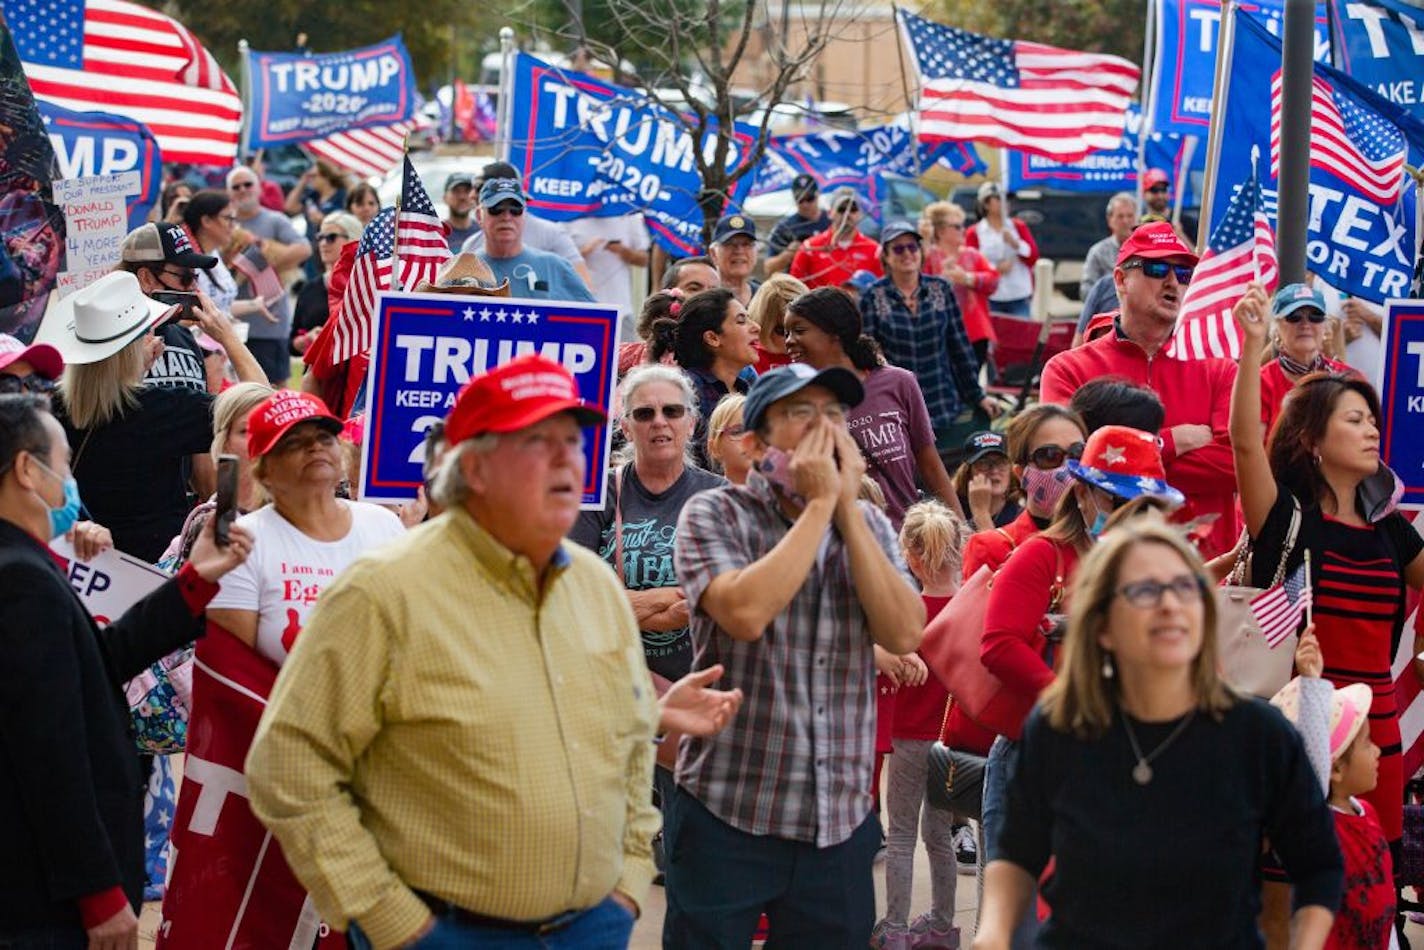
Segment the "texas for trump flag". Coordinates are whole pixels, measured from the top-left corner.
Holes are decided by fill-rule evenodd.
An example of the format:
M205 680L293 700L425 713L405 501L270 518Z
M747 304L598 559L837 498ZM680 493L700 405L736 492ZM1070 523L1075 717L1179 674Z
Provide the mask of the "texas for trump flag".
M898 9L902 31L920 82L918 109L920 138L976 141L1073 162L1096 150L1117 148L1124 134L1127 108L1140 78L1140 68L1120 57L1067 50L1041 44L987 37L929 21Z
M1254 174L1233 196L1226 214L1212 232L1205 252L1194 271L1181 303L1176 329L1167 347L1167 354L1178 358L1197 359L1211 357L1240 359L1241 341L1232 310L1243 295L1249 282L1257 281L1265 285L1268 292L1274 289L1278 276L1273 230L1264 209L1259 181Z

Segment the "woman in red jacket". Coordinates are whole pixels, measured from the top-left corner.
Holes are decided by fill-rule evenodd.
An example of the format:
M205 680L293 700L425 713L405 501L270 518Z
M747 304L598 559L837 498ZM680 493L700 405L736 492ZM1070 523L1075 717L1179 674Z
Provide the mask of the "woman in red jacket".
M1009 457L1024 496L1024 510L1006 526L974 534L965 547L963 557L964 580L968 580L983 564L996 572L1015 548L1032 535L1049 527L1060 500L1070 485L1071 477L1066 466L1068 460L1081 458L1088 429L1077 412L1055 404L1038 404L1017 415L1007 429Z
M1076 482L1059 503L1054 521L1046 530L1022 543L999 571L988 599L980 657L985 668L1002 682L1004 690L1022 699L1019 711L991 725L1001 731L990 750L985 770L981 825L987 853L985 862L996 860L1008 782L1022 724L1042 690L1055 680L1050 645L1066 609L1064 598L1079 560L1108 526L1112 513L1133 499L1148 496L1178 507L1185 498L1167 483L1156 438L1140 430L1110 424L1094 432L1086 442L1081 460L1069 459L1065 465ZM1014 947L1028 946L1037 923L1030 913L1015 933Z
M1261 367L1261 414L1264 436L1268 436L1275 421L1280 415L1285 397L1303 377L1310 373L1323 371L1347 375L1358 375L1352 368L1327 356L1325 350L1327 323L1326 304L1322 293L1306 284L1294 283L1281 288L1273 298L1271 336L1275 357Z

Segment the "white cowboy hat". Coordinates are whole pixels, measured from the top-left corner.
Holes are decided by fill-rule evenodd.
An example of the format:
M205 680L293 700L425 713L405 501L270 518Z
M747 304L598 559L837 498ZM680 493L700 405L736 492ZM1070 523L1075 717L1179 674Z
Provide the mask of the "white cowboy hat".
M173 308L150 298L141 291L136 277L130 272L116 271L105 275L87 287L58 302L46 319L62 329L52 341L69 365L82 365L101 361L117 353L160 321Z

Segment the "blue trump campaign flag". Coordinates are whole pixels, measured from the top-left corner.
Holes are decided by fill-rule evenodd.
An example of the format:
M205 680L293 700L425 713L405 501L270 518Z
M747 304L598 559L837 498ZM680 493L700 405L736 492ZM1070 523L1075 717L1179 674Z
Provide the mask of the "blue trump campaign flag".
M874 208L879 206L877 196L884 189L883 176L888 174L916 179L939 163L966 176L982 173L986 168L975 149L969 143L946 141L913 141L912 132L904 125L893 124L854 130L831 130L771 137L751 191L755 195L788 188L796 174L812 174L822 191L844 186L851 187Z
M704 186L694 158L695 142L688 121L634 90L608 84L586 74L560 69L522 52L515 56L513 90L510 162L522 172L530 208L547 219L567 220L642 212L655 240L676 257L701 253L703 214L696 199ZM740 168L758 135L750 125L738 124L732 136L726 168ZM750 170L735 182L728 203L737 206L749 193L755 172ZM716 131L712 118L700 146L708 154Z
M1310 203L1307 239L1307 267L1339 290L1372 302L1407 295L1415 260L1417 187L1403 169L1406 162L1417 167L1424 154L1424 124L1342 73L1317 62L1314 76L1310 154ZM1234 190L1250 179L1252 147L1271 159L1260 172L1264 203L1274 226L1278 174L1281 44L1258 22L1238 10L1220 140L1231 145L1220 150L1210 229L1215 230L1231 203Z
M1391 300L1386 306L1382 331L1383 355L1374 383L1382 404L1382 417L1380 424L1381 457L1398 475L1404 486L1403 504L1424 508L1424 440L1418 436L1424 424L1424 301L1416 300Z
M62 179L89 177L135 171L140 175L140 193L127 202L129 229L137 228L145 222L161 188L162 176L160 149L156 140L143 123L125 117L95 112L76 112L47 101L39 101L38 106L58 162L58 177Z
M1154 53L1148 97L1150 126L1154 131L1205 136L1210 119L1221 8L1220 0L1154 0ZM1240 6L1278 35L1282 28L1284 0L1249 0ZM1315 57L1320 62L1328 61L1330 47L1326 3L1317 3Z
M1343 3L1332 0L1332 33L1334 65L1369 87L1382 97L1408 110L1417 118L1424 120L1424 9L1396 0L1353 0Z
M1010 192L1044 187L1073 192L1103 192L1136 191L1138 186L1138 153L1143 120L1140 106L1134 103L1129 106L1124 135L1118 148L1096 152L1076 162L1066 163L1044 156L1011 150L1006 153L1007 188ZM1152 132L1143 155L1145 168L1160 168L1167 170L1175 187L1186 189L1182 202L1183 207L1199 207L1198 181L1204 173L1206 151L1201 142L1189 148L1184 135Z
M368 394L362 466L361 496L364 500L401 503L414 498L422 482L423 442L426 429L445 418L461 386L469 379L525 353L536 352L563 365L575 376L582 398L596 406L610 406L616 377L618 342L618 309L598 304L440 294L382 292L376 305L374 340L366 386ZM612 420L584 429L586 470L582 501L585 508L603 509Z
M245 107L248 120L246 147L252 149L302 142L338 133L399 122L413 117L417 101L417 89L411 59L399 34L372 46L326 54L285 53L250 51L246 57L250 76Z

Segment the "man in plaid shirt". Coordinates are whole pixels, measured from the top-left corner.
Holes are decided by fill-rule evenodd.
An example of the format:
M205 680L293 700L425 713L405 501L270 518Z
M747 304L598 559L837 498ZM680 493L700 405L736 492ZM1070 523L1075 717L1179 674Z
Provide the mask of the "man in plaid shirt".
M920 644L926 611L901 561L893 529L881 511L856 500L866 465L846 427L844 410L864 397L860 380L847 369L792 364L762 375L751 388L744 409L746 447L757 463L745 486L709 490L689 500L680 518L675 549L677 575L693 611L694 669L724 663L727 683L745 692L742 715L718 737L684 740L677 763L677 790L664 805L667 902L663 942L681 948L747 946L763 911L770 920L770 941L780 945L850 948L867 946L875 914L871 868L880 838L870 799L875 723L873 642L898 655Z

